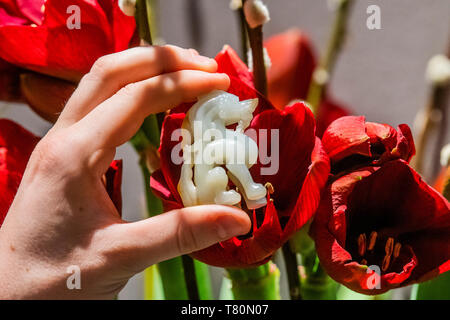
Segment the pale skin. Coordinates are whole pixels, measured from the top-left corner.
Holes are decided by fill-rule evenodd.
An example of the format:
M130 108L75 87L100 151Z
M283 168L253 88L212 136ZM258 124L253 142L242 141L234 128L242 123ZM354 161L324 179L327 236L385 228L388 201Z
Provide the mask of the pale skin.
M202 249L216 243L248 232L251 224L247 214L236 208L224 206L199 206L170 211L155 217L132 223L122 220L108 195L102 182L102 177L114 157L116 148L130 139L148 115L166 110L184 102L195 101L197 97L213 90L227 90L230 81L226 75L216 73L217 65L214 60L201 56L193 49L186 50L173 46L135 48L100 58L83 78L54 126L39 143L31 156L17 194L0 231L0 299L113 299L132 276L151 265L170 258ZM68 290L66 283L68 277L67 268L73 265L80 266L82 290Z

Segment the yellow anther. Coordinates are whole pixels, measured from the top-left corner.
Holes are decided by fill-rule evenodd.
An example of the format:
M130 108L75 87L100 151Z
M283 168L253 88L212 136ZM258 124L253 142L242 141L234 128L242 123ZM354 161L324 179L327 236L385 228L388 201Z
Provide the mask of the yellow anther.
M389 268L391 257L390 255L386 255L383 260L382 267L382 271L386 271Z
M365 234L361 234L358 238L358 252L360 256L364 256L364 255L366 251L366 236Z
M390 236L386 242L385 251L386 255L391 256L393 252L394 246L394 239L391 237Z
M371 232L369 240L369 244L367 249L370 251L374 249L376 242L377 236L377 232L373 231L374 232Z
M394 258L397 258L399 256L402 245L400 243L396 243L394 249L393 254Z
M274 193L274 189L273 185L269 182L268 182L264 185L267 190L269 194L273 194Z

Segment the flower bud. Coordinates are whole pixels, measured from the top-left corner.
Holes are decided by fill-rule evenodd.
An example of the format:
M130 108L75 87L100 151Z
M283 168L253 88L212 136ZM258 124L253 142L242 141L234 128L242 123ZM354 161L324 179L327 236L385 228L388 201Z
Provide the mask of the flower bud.
M128 16L133 16L135 15L136 7L136 0L119 0L118 4L123 13Z
M269 11L266 5L260 0L247 0L244 4L244 11L247 22L251 28L255 28L266 23L270 20Z
M428 81L435 85L440 86L444 86L450 82L450 61L445 55L439 54L441 55L436 55L430 59L426 72L426 77Z
M440 160L441 165L444 167L450 166L450 144L448 144L444 146L441 151Z
M230 2L229 6L231 10L237 10L241 8L242 6L242 0L230 0Z

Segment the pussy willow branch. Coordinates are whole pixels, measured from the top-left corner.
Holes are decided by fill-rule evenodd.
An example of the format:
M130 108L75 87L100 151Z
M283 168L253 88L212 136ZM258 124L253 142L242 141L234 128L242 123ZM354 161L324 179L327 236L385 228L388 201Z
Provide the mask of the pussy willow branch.
M416 136L416 155L412 160L412 165L418 172L423 174L424 169L424 165L427 143L430 138L432 132L437 126L439 129L436 141L435 150L433 158L433 166L430 178L434 179L439 167L440 150L441 150L446 132L446 126L449 91L450 91L450 84L440 85L433 83L431 89L430 96L423 115L423 122ZM437 122L435 118L435 114L440 114L440 118ZM450 44L446 55L450 58Z
M243 7L240 7L240 8L236 10L236 13L239 24L240 37L241 43L241 52L243 60L246 65L248 65L248 37L246 28L246 22Z
M354 0L341 0L339 2L336 14L326 52L322 58L314 73L308 93L307 101L309 102L314 114L317 114L318 109L326 89L326 87L329 81L339 54L344 43L347 33L347 25L351 9L354 3ZM322 79L318 80L316 76L318 71L322 71L326 79Z
M256 90L266 97L267 93L267 78L265 65L264 61L263 40L263 25L258 26L254 28L250 27L245 19L244 19L250 45L252 53L254 82ZM243 7L246 1L247 0L243 0Z

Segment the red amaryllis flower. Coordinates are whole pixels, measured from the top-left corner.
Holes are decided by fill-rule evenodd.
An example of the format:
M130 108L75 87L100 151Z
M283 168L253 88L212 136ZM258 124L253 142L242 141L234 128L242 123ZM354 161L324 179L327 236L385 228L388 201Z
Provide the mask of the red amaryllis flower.
M395 159L402 159L409 162L411 158L415 153L415 148L413 138L409 127L405 124L399 125L397 130L386 124L381 124L370 122L366 122L364 116L346 116L335 120L326 130L322 138L323 145L333 165L332 168L333 172L341 171L345 168L349 168L354 165L359 166L370 164L376 165L388 160Z
M250 237L243 239L233 238L192 254L196 258L208 264L225 267L246 267L258 265L267 261L284 242L310 219L317 208L321 192L329 173L329 162L319 139L314 136L315 125L312 113L303 103L297 103L280 110L276 109L249 84L251 74L232 49L226 46L216 57L220 70L230 75L231 85L228 91L243 100L257 97L259 102L249 129L279 129L279 169L275 175L262 176L260 171L262 164L258 162L250 170L254 181L263 184L270 182L274 188L274 193L270 195L272 199L267 206L252 214L253 229ZM151 181L151 187L162 200L166 209L178 208L183 206L177 187L180 177L181 165L174 164L171 159L172 149L181 141L171 141L172 132L180 127L191 104L178 107L165 119L162 130L160 151L161 157L161 169L153 174ZM271 145L269 132L268 145Z
M271 60L272 64L268 71L268 97L275 107L280 109L287 105L294 100L306 100L313 73L316 66L316 60L314 50L308 37L302 32L296 29L292 29L283 33L270 37L264 44ZM327 94L321 103L316 119L316 133L320 138L330 123L338 118L349 114L348 110L335 102Z
M414 152L414 147L409 128L405 125L400 125L398 131L387 125L365 122L363 117L344 117L333 122L324 134L323 142L325 150L330 154L333 176L324 192L310 232L315 241L317 252L322 266L332 278L357 292L373 295L382 293L394 288L427 280L450 269L450 205L446 199L423 181L419 175L407 164Z
M0 119L0 226L2 224L17 191L29 158L40 138L34 135L19 125L7 119ZM111 163L110 167L105 175L105 183L106 189L118 211L121 212L121 192L122 164L122 160L116 160Z
M22 69L16 72L23 73L25 69L40 73L38 81L32 79L37 74L28 72L26 78L21 81L24 96L30 103L32 107L40 112L46 119L54 121L57 117L54 113L60 111L73 90L74 84L79 81L83 74L87 73L96 59L103 55L123 50L128 48L135 32L135 23L133 17L125 16L118 7L117 0L35 0L31 1L7 0L0 0L0 59ZM69 29L68 24L75 21L73 17L78 11L81 18L80 28ZM47 92L61 92L57 97ZM70 94L60 99L62 92ZM42 81L45 85L50 89L44 91ZM46 97L41 96L43 91L47 93ZM67 81L58 82L60 78Z

